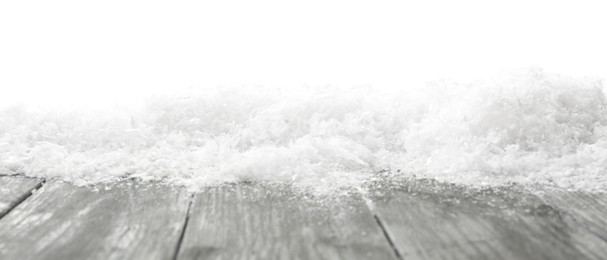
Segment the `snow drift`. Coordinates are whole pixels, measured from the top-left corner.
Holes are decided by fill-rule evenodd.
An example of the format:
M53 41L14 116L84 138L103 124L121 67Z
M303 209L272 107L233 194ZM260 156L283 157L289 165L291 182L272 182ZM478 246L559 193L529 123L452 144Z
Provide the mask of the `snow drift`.
M399 89L375 89L371 87L239 88L233 87L199 88L146 99L145 106L134 109L119 108L92 110L39 108L25 105L9 107L0 112L0 174L20 174L66 180L82 185L128 177L159 180L195 188L210 185L247 180L288 183L301 187L327 191L343 188L355 188L376 177L379 171L396 179L413 178L430 178L468 185L501 185L514 182L524 185L545 185L589 191L604 191L607 186L607 118L605 90L601 80L560 76L534 69L500 75L492 79L466 84L438 80L424 86Z

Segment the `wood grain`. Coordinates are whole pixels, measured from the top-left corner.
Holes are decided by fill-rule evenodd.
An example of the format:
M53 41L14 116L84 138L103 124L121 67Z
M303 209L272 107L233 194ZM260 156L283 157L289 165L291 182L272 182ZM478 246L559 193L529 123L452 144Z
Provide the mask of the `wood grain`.
M32 191L40 187L43 180L21 176L0 176L0 218L1 218L17 205L30 196Z
M375 219L359 195L355 194L338 199L324 200L310 197L284 186L272 186L256 184L240 184L209 189L196 195L179 255L177 259L395 259L394 251L389 245Z
M545 200L554 205L562 211L569 215L578 223L597 236L607 242L607 194L605 193L598 194L594 193L555 191L548 191L541 195Z
M607 244L580 226L572 219L538 197L514 188L495 189L471 191L459 186L441 184L430 181L416 181L382 188L373 193L374 209L398 251L404 259L604 259L607 254Z
M190 196L183 191L161 185L148 183L136 184L129 182L121 182L106 186L91 187L79 187L60 182L47 182L39 191L0 220L0 259L170 259L174 256L184 223Z

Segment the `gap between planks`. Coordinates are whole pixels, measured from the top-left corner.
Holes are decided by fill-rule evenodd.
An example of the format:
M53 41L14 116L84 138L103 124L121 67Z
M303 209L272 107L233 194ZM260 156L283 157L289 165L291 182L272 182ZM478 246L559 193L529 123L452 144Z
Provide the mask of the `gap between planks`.
M584 213L579 211L584 209L568 208L572 207L570 203L566 204L548 199L543 201L550 207L553 207L557 209L565 215L575 221L571 221L579 228L582 228L593 235L603 240L606 239L600 235L604 229L594 230L596 225L589 221L587 216L579 214ZM379 215L372 205L367 204L366 207L371 211L376 223L383 234L383 237L389 245L398 259L403 259L402 252L399 250L397 241L390 234L390 226L384 222L380 213ZM172 259L177 259L184 242L186 242L186 237L191 219L191 212L194 208L195 194L190 194L187 208L182 227L181 228ZM44 180L40 180L36 185L19 196L10 205L9 209L4 212L0 218L5 216L14 209L30 198L33 190L36 190L40 188L45 184ZM600 228L605 228L605 226L597 226Z
M14 223L15 220L26 218L32 214L34 210L41 207L42 213L50 210L55 213L58 209L52 209L56 207L47 208L48 203L61 203L57 205L60 206L66 203L70 205L71 209L64 208L60 210L62 215L61 218L66 220L75 217L74 213L79 210L74 211L74 207L79 208L84 207L88 208L87 204L92 206L91 210L96 210L96 203L105 203L103 207L109 207L108 210L115 207L114 201L109 204L101 201L97 201L97 199L103 199L104 195L108 199L116 197L115 195L119 195L119 197L123 197L126 201L115 201L121 203L133 203L128 201L132 200L131 196L122 196L130 193L124 193L119 189L115 190L114 188L108 192L101 189L100 193L95 192L91 193L86 187L76 187L65 183L63 184L52 181L48 189L43 189L33 197L34 201L31 199L26 200L26 199L21 200L21 202L25 201L28 203L21 203L18 212L11 212L10 219L2 219L7 223ZM311 202L304 199L305 200L300 200L299 195L289 192L288 189L278 193L287 196L282 198L288 200L284 201L278 197L266 197L269 195L266 192L258 193L260 190L250 186L245 184L229 187L224 187L223 192L232 193L246 190L246 194L253 196L260 196L258 200L249 200L243 197L232 197L238 200L245 199L239 203L237 203L246 208L248 208L258 203L265 203L266 207L265 209L258 212L261 216L269 216L268 213L273 210L283 211L285 210L289 211L294 209L293 207L298 208L305 211L310 206L317 209L318 205L307 205ZM333 255L337 254L341 255L343 254L348 255L349 250L357 250L357 248L366 244L357 244L357 242L364 242L364 240L358 241L351 241L356 243L351 245L348 240L343 240L345 236L338 240L335 240L336 244L332 242L334 238L332 235L337 235L338 237L343 228L350 229L357 229L357 225L352 226L335 223L333 225L337 224L337 226L324 226L324 228L336 228L337 233L327 232L327 230L319 229L314 228L315 218L310 218L311 216L297 214L297 216L291 216L299 219L292 224L307 226L306 229L312 228L316 236L321 235L316 238L324 239L322 243L327 243L324 248L320 248L321 251ZM208 196L208 194L202 193L196 194L188 194L187 199L187 206L181 221L181 223L176 239L172 247L167 245L165 248L171 250L168 259L173 259L180 258L179 252L184 250L184 243L195 244L197 241L187 240L187 233L190 232L190 226L192 219L192 211L195 209L205 211L207 211L210 205L205 203L196 205L194 205L197 195L204 196ZM51 258L55 257L70 256L84 256L88 255L92 257L89 253L94 253L79 246L67 248L61 245L66 241L45 245L47 246L39 245L33 247L38 248L43 250L47 253L39 254L33 251L38 251L38 249L34 250L19 250L20 254L26 258L23 259L34 259L39 256L43 255ZM375 236L379 244L375 244L370 250L375 250L374 252L384 256L379 258L385 259L392 258L387 256L393 255L394 248L389 245L389 241L386 241L385 234L382 234L383 230L382 228L377 226L376 219L374 219L372 214L368 214L371 221L368 221L369 226L361 230L372 231L374 226L377 231ZM28 237L42 237L40 235L38 226L42 225L42 228L51 230L57 227L59 223L54 223L52 218L49 223L45 224L46 220L42 220L42 222L32 226L26 227L27 230L21 230L32 235ZM97 222L89 217L93 216L89 215L85 220L78 217L78 223L93 232L84 232L87 234L97 234L97 231L104 231L96 229L101 228L97 224L91 225L90 221ZM292 236L283 237L287 240L278 240L282 243L289 243L295 240L299 240L301 235L307 235L302 233L292 232L291 227L287 226L286 229L282 228L282 232L288 232L292 233ZM100 255L94 254L96 256L126 256L125 252L111 252L106 249L97 248L93 245L94 252L95 251L99 250ZM75 243L80 243L83 238L88 239L98 240L101 238L89 237L88 238L77 235L71 237L61 236L64 240L66 239ZM306 247L306 249L302 248L306 245L301 243L300 246L296 246L296 249L303 250L305 255L309 254L312 255L320 253L318 252L312 252L316 249ZM13 246L19 247L20 244L13 244L5 246L5 250L11 250L14 254L16 251L12 250ZM371 213L364 203L359 203L360 208L358 209ZM10 237L14 237L15 233L14 232L10 232L3 235ZM75 205L83 199L89 202L81 205ZM272 203L264 202L267 198L273 198ZM232 250L245 249L243 250L248 251L245 244L245 248L232 248ZM98 216L105 213L97 211L94 215ZM240 231L236 226L232 226L236 233ZM238 222L238 218L232 219L225 223L230 223L230 221L234 221ZM36 245L36 240L34 240L27 244ZM269 192L273 193L282 189L274 190L270 189ZM27 197L29 198L33 189L30 189ZM64 203L62 198L66 198L70 200L70 202L65 201ZM43 186L39 183L35 188L40 188ZM330 212L323 210L321 210L324 214L328 214ZM385 254L381 254L382 248L385 248ZM295 203L289 206L289 203L285 204L288 201ZM100 232L99 236L102 238L108 234L102 235ZM23 253L29 256L29 258L24 256ZM349 255L351 256L361 256L363 255ZM103 218L108 219L109 215ZM65 210L69 211L72 213L65 212ZM5 242L10 240L3 239ZM279 205L273 205L278 202ZM40 204L43 200L45 203ZM61 195L65 193L69 195ZM384 243L384 247L380 245ZM132 232L127 229L127 232ZM326 235L330 235L329 237L324 236ZM217 228L222 229L222 227L218 227ZM49 185L48 182L45 186ZM43 234L49 234L48 233L41 233ZM0 233L6 233L4 231ZM24 242L27 242L25 238ZM110 243L108 246L112 246ZM289 214L286 215L288 218ZM324 216L329 217L330 215ZM249 186L249 188L244 187ZM263 188L259 186L258 188ZM347 244L342 244L343 242Z
M16 194L16 197L10 196L13 194L8 194L10 201L6 204L8 205L6 209L0 209L0 219L1 219L8 214L19 205L27 199L32 196L34 192L42 187L45 183L45 179L36 179L30 178L25 177L25 181L38 181L35 185L28 187L24 190L20 192L22 194ZM0 178L24 178L21 176L1 175ZM24 182L23 184L28 184Z
M228 185L210 188L197 194L191 209L187 227L179 252L178 259L398 259L373 215L358 193L339 199L318 200L303 193L295 192L289 186L239 183L235 185Z
M139 184L126 181L96 188L75 186L65 183L52 181L48 183L38 192L1 220L2 225L8 225L6 229L0 229L0 258L11 259L117 259L171 259L174 255L183 227L190 195L180 190L158 184L148 183Z
M382 231L386 240L393 250L395 255L397 259L402 260L404 259L396 247L392 239L386 229L386 228L382 222L382 221L378 215L374 212L373 215L378 225ZM369 207L370 211L372 209L367 205Z
M190 218L190 214L192 205L194 201L195 195L196 194L191 194L184 222L183 226L174 254L172 258L172 260L177 260L179 255L180 250L185 236Z
M438 183L433 181L411 181L403 184L372 191L368 198L370 207L389 241L401 258L430 259L441 257L456 259L516 258L525 259L551 258L562 259L574 256L589 259L600 259L606 253L604 240L597 236L596 232L588 232L588 228L595 228L600 232L606 228L600 217L604 207L590 210L598 213L590 214L588 209L577 207L575 212L566 212L560 207L545 201L532 193L513 188L501 188L484 191L467 191L463 187ZM572 220L576 215L580 215L584 222ZM576 206L572 203L560 204L566 208ZM578 204L588 200L577 200ZM585 221L593 225L582 225ZM555 248L551 245L560 245Z

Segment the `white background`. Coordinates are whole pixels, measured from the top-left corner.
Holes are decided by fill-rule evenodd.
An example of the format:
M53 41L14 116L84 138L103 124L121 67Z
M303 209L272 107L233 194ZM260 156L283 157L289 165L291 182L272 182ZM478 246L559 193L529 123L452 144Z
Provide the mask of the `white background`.
M597 1L360 1L284 1L130 1L126 0L76 1L57 0L51 1L2 0L0 4L0 103L5 104L19 102L39 104L97 105L127 100L153 92L198 85L282 85L289 86L334 84L406 87L416 82L444 77L458 78L481 77L498 70L537 66L553 72L577 75L607 75L606 9Z

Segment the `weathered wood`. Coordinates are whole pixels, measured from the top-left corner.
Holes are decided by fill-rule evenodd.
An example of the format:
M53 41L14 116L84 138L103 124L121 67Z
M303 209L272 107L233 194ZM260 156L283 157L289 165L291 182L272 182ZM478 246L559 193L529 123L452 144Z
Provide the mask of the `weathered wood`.
M572 219L553 207L544 203L540 198L514 188L494 189L479 191L472 191L461 187L421 181L397 186L380 188L372 197L374 209L398 251L404 259L604 259L607 254L607 243L583 229Z
M268 186L256 184L239 184L208 189L196 195L190 214L189 220L178 259L395 259L394 253L373 216L359 195L354 194L350 197L325 201L318 198L308 197L287 187Z
M31 195L32 191L40 187L43 180L21 176L0 176L0 219L13 208L24 200Z
M174 256L185 220L190 197L186 192L162 185L146 183L119 182L108 186L98 186L98 190L88 187L79 187L60 182L47 182L40 190L5 216L0 222L0 259L170 259Z
M607 241L607 193L598 194L579 192L571 192L552 190L554 191L546 191L542 196L545 200L554 205L562 211L570 215L573 219L592 233L606 241Z

